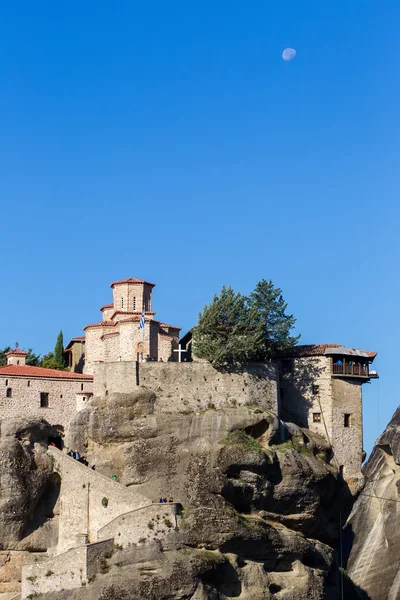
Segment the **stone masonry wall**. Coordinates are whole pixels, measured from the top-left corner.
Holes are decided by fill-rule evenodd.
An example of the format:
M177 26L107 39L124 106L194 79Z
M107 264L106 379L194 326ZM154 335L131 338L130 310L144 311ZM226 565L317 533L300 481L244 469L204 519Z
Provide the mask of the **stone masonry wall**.
M41 594L58 591L78 588L84 585L98 573L105 555L113 551L114 540L110 539L95 543L76 547L40 563L32 563L22 568L22 600Z
M60 523L58 552L62 552L74 546L77 534L88 534L90 542L97 541L97 532L108 523L120 515L151 503L150 499L96 472L51 446L48 451L54 458L57 470L61 476L60 505ZM105 507L102 499L108 499Z
M71 380L56 378L52 379L48 378L26 377L3 375L0 379L0 419L15 417L30 417L43 418L53 425L62 425L66 431L70 422L76 412L76 394L82 390L82 384L84 391L92 391L93 385L91 380ZM40 407L40 392L45 392L49 394L49 406L45 408ZM12 388L12 398L6 397L6 388Z
M98 533L99 539L108 538L114 538L116 544L120 545L125 548L132 544L160 539L166 535L176 527L176 505L172 503L168 504L155 503L119 516L104 527Z
M328 439L332 444L332 383L330 358L325 356L299 358L293 360L292 373L280 373L280 386L281 418L286 421L294 422L302 427L306 427ZM321 413L321 422L314 422L313 413Z
M0 594L20 591L21 583L21 575L23 566L32 562L32 553L25 551L11 551L0 551ZM35 557L39 558L39 556L47 558L47 554L35 553Z
M71 549L40 564L34 563L24 566L22 570L22 589L21 598L24 600L29 597L31 598L42 593L52 592L63 589L73 589L81 586L86 580L86 549L84 545L80 547Z
M146 363L122 362L95 365L94 396L101 396L115 392L128 393L135 389L137 382L137 368L139 375L139 384L154 391L157 397L155 408L157 412L194 412L208 408L218 408L242 405L259 405L278 412L278 376L276 367L271 364L266 365L258 364L250 365L241 373L221 373L205 362L197 362L179 363L175 362L163 363L150 362Z
M362 460L363 443L362 414L362 393L361 384L350 380L337 379L333 379L333 385L332 434L335 457L339 465L344 465L344 476L350 476L359 474ZM350 415L349 426L345 428L344 417L345 414Z

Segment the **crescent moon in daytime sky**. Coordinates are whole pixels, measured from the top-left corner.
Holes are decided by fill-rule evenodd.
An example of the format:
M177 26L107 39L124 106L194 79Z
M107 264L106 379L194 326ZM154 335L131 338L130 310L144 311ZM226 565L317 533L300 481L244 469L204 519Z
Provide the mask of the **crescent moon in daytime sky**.
M289 61L295 58L296 54L296 50L292 48L287 48L282 52L282 56L283 60L288 61Z

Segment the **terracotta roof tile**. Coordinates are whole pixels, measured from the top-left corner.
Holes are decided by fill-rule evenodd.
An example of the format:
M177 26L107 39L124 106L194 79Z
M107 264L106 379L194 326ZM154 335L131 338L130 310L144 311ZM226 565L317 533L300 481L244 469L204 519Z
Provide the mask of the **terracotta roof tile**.
M100 339L106 339L113 336L120 335L120 332L117 331L108 333L102 335Z
M45 368L26 365L6 365L4 366L0 366L0 376L8 375L11 376L47 378L70 379L93 381L93 377L92 375L76 373Z
M19 349L15 349L6 353L6 356L12 355L21 356L27 356L29 353L26 351Z
M100 308L100 311L102 311L106 309L113 308L114 306L114 304L112 303L104 305Z
M116 285L127 283L138 284L145 284L153 287L156 285L153 283L147 282L147 281L135 278L125 278L127 279L120 280L112 283L110 287L112 288Z
M312 344L308 345L299 345L292 348L283 349L277 352L277 357L297 357L320 356L325 354L329 354L329 349L338 349L343 348L343 352L344 351L350 350L341 344ZM368 355L371 359L375 357L377 353L369 351L359 350L355 349L351 349L353 354L357 356L357 352L363 355Z
M176 326L175 326L168 324L164 323L160 323L160 326L163 327L167 327L173 329L175 329L180 331L183 328Z
M88 325L83 329L85 330L89 328L102 327L114 327L115 325L116 324L112 321L103 321Z

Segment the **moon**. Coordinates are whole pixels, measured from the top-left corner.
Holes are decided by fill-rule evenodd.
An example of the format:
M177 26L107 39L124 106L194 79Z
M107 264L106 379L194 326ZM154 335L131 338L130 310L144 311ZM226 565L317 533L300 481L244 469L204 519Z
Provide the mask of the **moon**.
M297 54L295 49L291 48L286 48L282 53L282 57L284 61L289 61L295 58L296 54Z

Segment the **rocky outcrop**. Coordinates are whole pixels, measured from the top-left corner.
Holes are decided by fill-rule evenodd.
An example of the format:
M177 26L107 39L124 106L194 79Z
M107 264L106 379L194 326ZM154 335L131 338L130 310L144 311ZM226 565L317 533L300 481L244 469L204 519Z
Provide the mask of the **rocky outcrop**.
M329 448L322 438L292 424L281 424L271 411L252 406L184 413L158 414L156 397L148 390L139 388L132 394L113 394L93 401L90 407L78 414L71 428L71 447L86 455L97 470L110 476L155 500L162 496L172 497L184 506L179 526L149 559L149 544L131 551L121 551L110 561L110 571L84 590L53 598L152 599L187 599L200 600L225 598L290 600L339 598L339 576L333 548L340 534L340 514L347 515L353 499L345 483L334 468L328 464ZM140 553L146 554L145 568L141 567Z
M398 408L384 432L378 439L365 468L365 487L356 502L346 528L346 543L351 550L347 568L350 576L360 589L360 597L375 600L395 600L400 598L400 497L399 493L400 471L400 408Z
M105 561L98 574L80 589L56 592L41 596L49 600L224 600L236 598L243 600L333 600L340 598L340 577L334 548L339 536L340 513L345 519L351 507L352 497L340 474L329 463L330 448L323 439L300 427L280 422L273 413L258 406L246 406L160 414L157 410L157 398L149 389L137 388L133 394L114 394L93 400L88 408L77 414L70 431L70 447L86 456L99 475L113 476L130 490L157 502L161 496L171 498L182 505L176 530L168 521L163 539L158 539L149 520L149 532L130 547L116 546L114 554ZM5 549L36 550L53 547L57 521L59 484L46 443L51 432L45 421L29 422L3 422L1 441L2 492L0 508L0 537ZM355 598L350 582L346 582L346 598Z
M43 420L18 419L2 421L0 439L0 533L0 550L18 550L45 551L57 541L57 502L59 486L57 475L53 473L52 459L47 454L48 439L53 433L49 424Z

